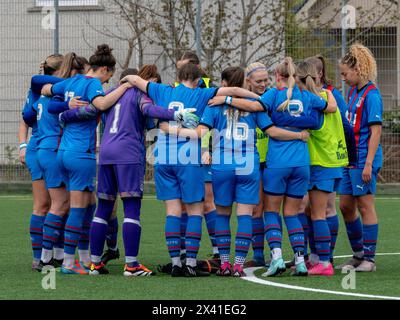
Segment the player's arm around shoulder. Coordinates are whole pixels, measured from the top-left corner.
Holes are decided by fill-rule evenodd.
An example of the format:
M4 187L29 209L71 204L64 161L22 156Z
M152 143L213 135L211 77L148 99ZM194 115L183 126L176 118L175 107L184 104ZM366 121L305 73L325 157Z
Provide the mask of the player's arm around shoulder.
M165 133L172 135L194 139L199 139L206 135L209 130L210 129L206 126L204 125L200 125L195 128L196 129L181 128L173 126L170 126L168 122L161 122L159 126L159 129Z

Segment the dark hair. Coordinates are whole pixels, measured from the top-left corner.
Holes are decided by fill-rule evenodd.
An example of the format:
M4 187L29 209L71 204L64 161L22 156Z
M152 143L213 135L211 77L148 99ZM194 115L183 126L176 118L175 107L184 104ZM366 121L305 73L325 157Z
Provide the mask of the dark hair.
M178 80L181 82L191 80L189 81L194 81L202 77L201 71L198 66L192 63L187 63L178 70Z
M221 74L221 80L225 80L227 83L229 87L242 87L243 85L245 76L244 69L240 67L227 67Z
M157 66L154 64L146 64L148 65L144 65L140 70L138 74L140 77L146 80L148 80L152 78L157 78L157 71L158 73Z
M181 59L182 60L189 60L189 63L192 63L196 65L200 65L200 60L196 53L197 52L191 51L186 51L183 55Z
M93 71L97 71L100 67L106 67L110 71L115 71L116 60L112 53L113 48L112 50L107 44L103 44L98 46L96 52L90 57L89 62L90 66Z
M157 77L157 83L162 83L162 79L160 74L158 72L157 75L156 79Z
M42 73L45 75L52 75L58 70L59 70L62 64L64 58L63 55L59 54L54 54L47 57L44 62L42 62L40 67L41 71L40 73Z
M62 78L67 78L71 76L71 72L74 70L81 74L85 72L85 67L88 63L87 59L83 57L78 56L74 53L72 52L65 55L61 66L59 72L59 77Z
M129 75L136 75L140 72L135 68L128 68L124 70L123 71L120 76L120 80Z

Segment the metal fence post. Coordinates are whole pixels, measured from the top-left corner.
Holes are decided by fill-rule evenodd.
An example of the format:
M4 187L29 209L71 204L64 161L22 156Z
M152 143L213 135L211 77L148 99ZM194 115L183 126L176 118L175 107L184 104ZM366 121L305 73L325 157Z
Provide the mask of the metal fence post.
M54 54L59 54L60 50L59 49L59 0L54 0L55 19L55 23L54 38Z

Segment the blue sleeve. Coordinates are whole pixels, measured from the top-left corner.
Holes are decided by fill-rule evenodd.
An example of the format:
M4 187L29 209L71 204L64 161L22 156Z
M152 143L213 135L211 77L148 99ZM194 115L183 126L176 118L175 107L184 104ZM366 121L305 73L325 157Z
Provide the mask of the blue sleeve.
M92 79L94 80L90 82L87 88L87 94L88 102L91 103L92 103L94 99L100 96L104 96L105 94L102 86L99 80L97 79Z
M332 92L333 95L335 99L339 109L341 113L341 114L345 115L347 110L347 105L340 91L335 88L334 88Z
M52 86L51 91L53 96L57 95L61 95L64 96L66 90L66 86L68 82L69 79L67 79L63 81L57 83Z
M41 94L41 91L44 85L49 84L56 84L56 83L64 81L65 79L52 76L44 75L36 75L32 77L31 82L31 88L34 93Z
M153 83L154 82L149 82L147 88L147 95L152 99L155 104L159 105L163 105L164 97L165 97L168 90L172 89L172 87L167 86L163 84Z
M146 119L146 129L149 130L155 129L157 127L156 120L154 118L148 117Z
M266 112L257 112L255 113L256 117L256 122L258 127L263 131L264 131L273 126L274 126L274 124L271 119Z
M33 107L35 101L34 100L34 95L32 92L32 90L29 90L26 100L25 104L22 111L22 117L25 123L30 127L36 122L36 113Z
M69 109L68 102L69 101L64 101L64 97L60 95L53 96L49 103L48 108L48 112L52 114L58 114Z
M364 107L366 109L368 125L371 126L371 125L382 124L382 119L383 107L382 100L381 96L378 91L372 91L367 95Z
M327 107L327 101L323 99L323 98L312 93L311 92L303 91L303 92L308 94L310 103L310 109L321 111L325 110Z
M207 103L210 99L214 98L217 93L219 88L215 87L211 87L213 88L202 88L200 92L201 92L204 103Z
M274 108L275 101L278 91L276 88L271 88L273 89L270 89L266 92L260 97L260 100L266 111L268 111L270 114L273 110L273 106Z
M211 108L212 107L206 107L204 111L199 124L207 126L210 129L214 128L214 124L215 112L217 111L221 111L218 109L220 109L219 107L215 107Z
M301 129L311 129L315 130L321 127L323 115L319 112L315 110L311 110L311 113L308 115L303 115L299 117L295 117L291 116L288 112L272 112L272 119L273 123L279 126L284 127L293 127Z

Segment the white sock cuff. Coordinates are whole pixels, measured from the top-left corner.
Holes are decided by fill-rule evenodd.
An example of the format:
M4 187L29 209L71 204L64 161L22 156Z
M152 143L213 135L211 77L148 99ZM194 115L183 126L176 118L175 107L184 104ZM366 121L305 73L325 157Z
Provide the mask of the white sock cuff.
M140 222L140 221L128 218L124 218L124 221L122 222L126 223L130 223L138 225L140 227L141 227Z
M107 221L103 219L98 217L94 217L93 219L93 223L94 222L102 224L108 225L108 222Z
M126 256L125 258L125 262L128 264L129 263L137 262L137 257L130 256Z

